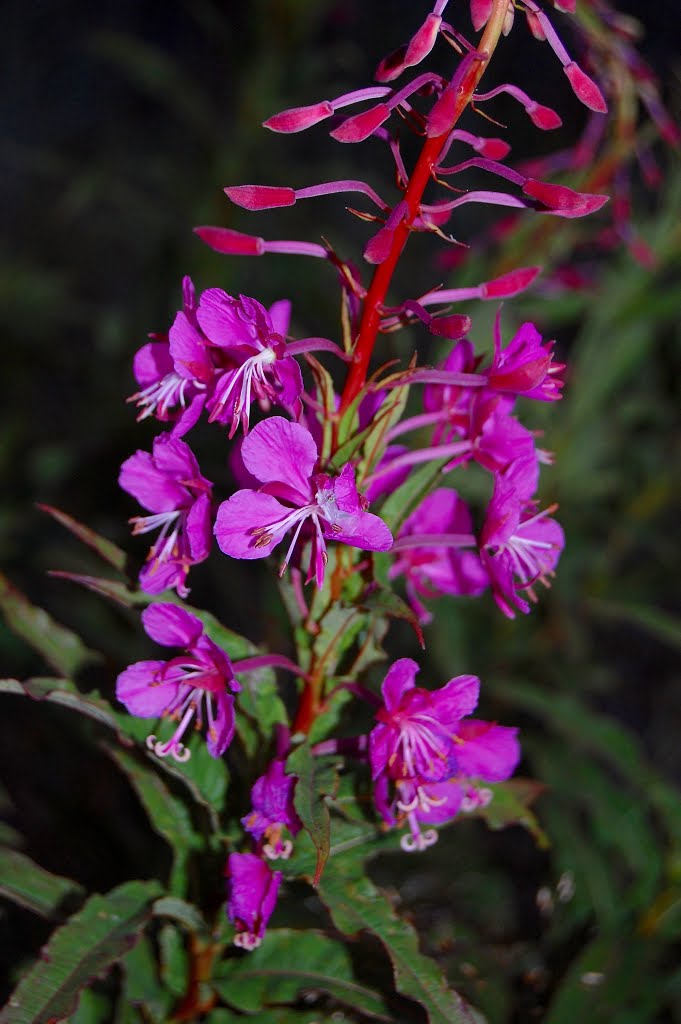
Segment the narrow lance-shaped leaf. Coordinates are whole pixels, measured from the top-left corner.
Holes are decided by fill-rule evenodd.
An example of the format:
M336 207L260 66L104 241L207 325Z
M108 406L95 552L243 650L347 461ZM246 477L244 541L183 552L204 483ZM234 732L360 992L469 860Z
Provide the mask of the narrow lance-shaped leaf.
M100 655L88 649L77 634L57 622L43 609L32 604L24 594L15 587L4 575L0 573L0 608L10 629L28 643L30 647L42 656L46 663L58 672L68 675L74 675L84 666L100 659Z
M153 902L160 894L161 886L155 881L125 883L104 896L96 895L90 898L80 912L54 933L40 958L24 976L0 1014L0 1024L44 1024L69 1018L76 1008L81 990L125 954L143 930L151 916Z
M65 902L83 897L83 888L79 883L47 871L24 854L18 851L0 847L0 894L31 911L44 917L51 918L59 915Z
M186 885L186 862L190 851L202 847L202 838L194 831L187 807L171 793L157 773L149 764L145 764L126 751L104 746L105 750L126 775L136 792L155 831L167 841L173 850L173 866L170 887L174 895L182 894Z
M313 756L309 743L305 742L295 749L286 761L287 774L295 774L298 778L294 793L294 804L303 826L311 838L317 852L316 866L312 884L317 886L329 855L330 845L330 820L329 811L324 799L325 795L334 791L337 781L335 767L321 763Z

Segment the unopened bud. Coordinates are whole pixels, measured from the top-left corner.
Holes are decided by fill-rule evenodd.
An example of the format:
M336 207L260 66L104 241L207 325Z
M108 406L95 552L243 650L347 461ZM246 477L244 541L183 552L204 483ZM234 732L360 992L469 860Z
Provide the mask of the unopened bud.
M295 204L296 200L295 190L285 187L254 185L243 185L241 186L228 187L224 190L230 200L238 206L252 211L291 206Z
M489 18L493 4L493 0L471 0L470 9L471 17L474 29L478 31L485 25Z
M552 130L562 126L562 120L558 113L551 108L537 103L533 103L525 108L528 115L534 124L542 130Z
M246 234L227 228L208 226L194 227L194 232L203 242L216 251L224 254L244 256L250 255L257 256L264 254L264 239Z
M403 45L382 60L377 67L374 77L378 82L388 82L394 80L401 74L405 67L404 62L407 46Z
M516 295L528 288L540 273L541 267L535 266L533 267L519 268L485 283L481 287L481 298L487 300L508 298Z
M549 212L555 215L570 218L577 218L588 215L598 210L608 201L609 197L601 194L579 193L565 186L539 181L528 177L523 187L523 193L537 200L547 207Z
M330 133L331 137L342 143L354 143L363 141L367 138L382 124L390 117L391 109L385 103L380 103L375 106L361 113L349 117Z
M573 61L565 65L563 69L569 80L574 93L581 102L590 109L599 113L607 113L607 104L599 88L593 80Z
M422 25L412 38L407 48L403 63L405 67L415 66L423 61L431 51L437 39L442 21L441 17L431 12Z
M335 112L330 102L325 100L316 104L289 109L274 115L263 122L263 126L273 131L283 133L296 133L304 130L331 116Z

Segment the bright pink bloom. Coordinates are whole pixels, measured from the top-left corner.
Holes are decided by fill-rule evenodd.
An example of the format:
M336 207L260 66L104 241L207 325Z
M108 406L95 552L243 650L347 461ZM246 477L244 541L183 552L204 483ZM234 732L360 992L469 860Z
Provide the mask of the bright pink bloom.
M488 386L494 390L510 394L521 395L543 401L554 401L559 399L563 382L555 376L564 368L564 364L552 363L552 352L555 342L543 342L540 334L532 323L523 324L508 345L503 350L500 326L500 316L495 323L494 346L494 356L492 365L486 372Z
M410 659L400 659L392 665L382 685L383 705L375 715L379 723L369 735L369 758L376 787L375 795L378 808L387 823L393 825L407 821L411 831L400 842L405 850L421 850L438 840L436 831L420 832L419 822L440 823L454 817L469 791L475 791L474 780L501 781L511 775L520 756L515 730L476 720L461 721L478 705L479 680L472 676L457 676L439 690L431 691L415 687L414 678L420 667Z
M139 450L122 464L119 479L120 486L137 500L152 515L132 517L133 533L138 534L160 529L159 535L149 552L146 563L140 574L140 586L148 593L157 594L174 587L180 596L187 597L186 580L190 567L206 559L210 551L212 518L211 482L202 476L195 456L185 441L164 433L153 440L153 454Z
M529 499L536 486L537 468L533 460L521 459L503 473L496 474L494 489L480 537L480 547L482 562L489 575L494 599L501 610L509 619L514 617L513 605L524 613L529 613L530 606L519 593L524 591L532 601L537 600L533 588L537 581L548 587L564 545L564 534L558 522L549 517L555 506L536 513L534 504Z
M403 524L396 542L397 555L389 573L390 578L405 576L407 593L410 603L422 623L431 622L432 615L422 603L422 599L432 599L442 595L479 595L487 586L489 581L477 551L463 549L459 546L462 536L471 536L472 522L468 507L454 490L439 488L424 499ZM418 546L403 547L400 542L413 537L418 538ZM429 535L433 538L432 545L428 544ZM451 547L447 543L447 536L451 537Z
M285 828L293 837L299 832L302 826L293 803L293 794L297 780L296 776L285 775L283 760L273 759L265 774L256 781L251 791L252 809L241 821L245 829L259 842L263 840L262 853L269 859L288 859L293 849L291 840L282 836Z
M256 399L267 404L273 401L293 413L297 410L303 387L302 375L296 360L288 354L285 338L290 316L290 303L284 300L274 304L269 312L255 299L242 295L237 299L216 287L202 293L196 315L199 326L212 347L215 360L221 364L208 406L211 421L230 422L230 437L234 435L240 422L247 433L252 400Z
M222 552L236 558L253 559L267 557L291 529L295 531L280 571L285 571L303 527L307 525L311 541L311 553L308 579L315 577L319 587L323 584L326 557L326 541L330 539L367 550L387 551L392 544L392 535L381 518L366 511L366 504L356 488L352 466L347 463L337 478L315 471L318 459L317 445L305 426L275 416L258 423L242 444L241 454L246 470L262 484L260 490L240 489L219 507L214 533Z
M178 322L186 322L188 330L196 331L196 299L193 284L189 276L183 278L183 310L179 313L168 335L154 334L151 341L138 350L133 360L133 372L140 389L127 400L134 401L140 409L139 421L151 415L163 422L174 421L173 435L181 437L195 424L201 413L207 396L206 387L212 376L212 367L208 354L205 350L205 339L198 336L192 368L187 365L177 347Z
M184 652L168 661L141 661L130 666L117 677L116 696L132 715L143 718L167 717L179 723L170 740L160 742L154 734L148 737L146 746L160 757L170 756L180 762L188 760L191 753L182 741L192 720L196 729L207 723L207 747L212 756L220 757L228 747L234 732L234 698L231 693L241 690L229 658L205 633L203 623L196 617L177 605L159 602L146 608L141 616L146 633L162 646L183 648Z
M275 907L282 875L279 871L272 872L265 862L254 854L237 852L229 855L225 874L228 880L228 896L227 911L230 921L235 925L236 933L234 944L242 949L251 950L259 946L264 936L267 924Z

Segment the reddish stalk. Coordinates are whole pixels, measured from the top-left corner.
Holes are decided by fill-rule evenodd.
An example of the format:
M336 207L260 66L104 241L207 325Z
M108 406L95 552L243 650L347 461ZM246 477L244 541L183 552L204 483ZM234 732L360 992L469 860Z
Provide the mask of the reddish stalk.
M340 412L345 411L364 386L371 357L379 329L382 310L390 283L414 221L418 215L424 191L431 177L447 138L468 105L497 45L508 9L508 0L494 0L494 5L479 46L480 59L471 62L461 81L451 125L442 135L426 139L409 181L404 197L408 213L395 229L387 259L377 267L365 299L360 326L354 350L353 362L349 370L341 400Z

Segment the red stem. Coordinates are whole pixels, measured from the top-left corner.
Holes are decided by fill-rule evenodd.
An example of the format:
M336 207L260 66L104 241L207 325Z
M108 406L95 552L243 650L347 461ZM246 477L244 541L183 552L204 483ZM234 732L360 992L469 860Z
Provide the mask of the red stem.
M376 269L365 299L360 327L353 355L353 361L348 374L341 400L340 412L345 411L364 386L371 357L379 329L382 311L388 289L414 221L418 215L424 191L432 176L442 150L451 131L468 105L496 47L508 8L508 0L494 0L494 5L479 47L480 59L471 61L458 87L455 109L451 124L445 132L436 137L427 138L410 178L404 197L407 213L394 230L388 257Z

